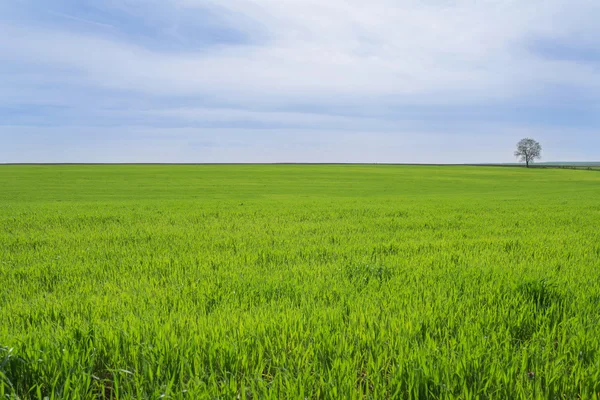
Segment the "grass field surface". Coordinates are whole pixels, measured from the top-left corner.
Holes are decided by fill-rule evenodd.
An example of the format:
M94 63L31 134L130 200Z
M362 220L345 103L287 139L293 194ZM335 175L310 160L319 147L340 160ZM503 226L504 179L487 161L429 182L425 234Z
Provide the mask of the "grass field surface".
M599 399L600 388L600 174L596 171L478 167L243 165L199 166L71 166L0 166L0 397L8 399L286 399Z

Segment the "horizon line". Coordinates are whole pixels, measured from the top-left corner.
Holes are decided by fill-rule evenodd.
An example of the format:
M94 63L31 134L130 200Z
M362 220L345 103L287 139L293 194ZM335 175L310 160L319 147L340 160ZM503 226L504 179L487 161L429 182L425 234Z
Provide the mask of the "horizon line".
M75 166L79 165L84 166L88 165L92 166L113 165L117 166L122 165L139 166L148 165L182 166L223 165L325 165L362 165L407 166L488 166L511 167L526 167L525 163L412 163L372 162L221 162L209 162L205 163L199 162L11 162L7 163L0 163L0 166ZM555 162L545 162L532 164L530 167L543 167L554 166L563 167L576 166L581 167L600 166L600 161L578 162L557 161Z

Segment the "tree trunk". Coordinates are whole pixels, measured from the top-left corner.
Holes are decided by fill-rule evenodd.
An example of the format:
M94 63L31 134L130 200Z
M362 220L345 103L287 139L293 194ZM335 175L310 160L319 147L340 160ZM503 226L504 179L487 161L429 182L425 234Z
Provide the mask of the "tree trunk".
M526 160L526 167L529 168L529 160Z

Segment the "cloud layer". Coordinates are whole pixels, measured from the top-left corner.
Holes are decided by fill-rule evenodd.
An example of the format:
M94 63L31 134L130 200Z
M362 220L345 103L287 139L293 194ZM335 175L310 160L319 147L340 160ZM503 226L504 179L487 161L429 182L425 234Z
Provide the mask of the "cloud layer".
M404 162L512 162L511 149L522 134L546 141L546 159L600 160L598 147L600 66L600 33L595 16L600 15L600 4L592 1L540 0L407 0L403 1L313 0L197 0L59 1L24 0L0 5L0 140L0 162L98 161L117 162L262 162L285 161ZM26 145L34 139L47 144L42 148Z

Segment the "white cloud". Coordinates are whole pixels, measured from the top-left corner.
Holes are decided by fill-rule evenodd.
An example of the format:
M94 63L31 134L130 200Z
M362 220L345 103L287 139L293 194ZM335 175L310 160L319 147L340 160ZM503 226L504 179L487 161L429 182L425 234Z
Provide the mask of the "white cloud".
M315 96L403 96L411 102L462 102L503 99L518 96L549 84L566 84L598 88L600 76L596 67L573 62L544 60L526 51L525 41L541 35L566 35L579 27L573 25L586 20L587 11L598 8L587 1L532 0L527 2L503 0L406 1L376 0L367 2L355 0L263 0L255 2L238 0L172 0L169 7L191 8L211 6L236 21L251 20L263 26L268 35L266 40L249 45L220 46L214 49L174 53L162 52L112 38L21 26L4 26L0 32L5 39L0 42L2 58L46 65L65 71L56 77L63 81L106 88L138 91L155 95L190 95L209 92L231 97L281 96L286 97Z
M5 151L3 157L13 161L78 161L65 158L80 156L93 161L273 161L456 162L511 161L513 143L520 136L533 135L566 153L549 150L549 158L588 158L589 149L569 148L569 133L521 121L500 125L497 120L481 121L472 109L529 106L547 101L544 94L551 88L564 88L595 102L599 102L600 74L597 63L549 57L531 51L531 43L539 39L580 44L588 48L600 47L600 28L596 22L600 7L596 0L326 0L106 0L101 6L145 23L145 29L168 30L174 42L190 43L180 15L204 23L206 9L228 28L243 32L247 41L166 50L102 20L70 10L46 10L61 19L82 25L77 31L58 25L9 21L11 6L0 4L5 16L0 18L0 105L35 104L63 106L63 112L0 121L0 136L21 149L22 158ZM77 139L68 149L44 155L44 149L53 148L51 137L78 138L88 135L90 140ZM592 142L595 134L590 127L572 134L582 143ZM460 124L446 127L456 109L462 111ZM97 127L110 120L117 128ZM251 125L276 128L276 132L255 128ZM41 143L36 150L27 148L31 143ZM36 122L57 127L33 127ZM433 142L439 151L427 151ZM203 123L219 125L209 130Z

